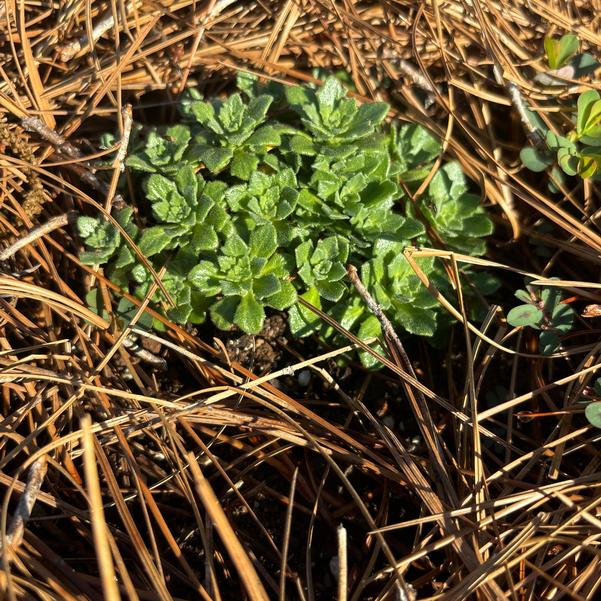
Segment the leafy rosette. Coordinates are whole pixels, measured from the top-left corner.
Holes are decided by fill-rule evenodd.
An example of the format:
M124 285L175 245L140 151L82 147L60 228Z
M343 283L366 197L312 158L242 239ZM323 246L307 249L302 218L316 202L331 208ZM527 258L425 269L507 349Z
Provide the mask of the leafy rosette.
M222 329L228 329L235 324L247 333L257 333L261 329L265 316L265 306L283 310L296 302L296 291L290 280L291 261L284 253L277 253L277 234L274 226L270 224L258 225L251 231L246 242L237 231L232 231L225 242L214 256L201 261L189 271L188 280L192 286L207 298L217 297L221 299L211 305L210 311L213 322Z
M382 102L358 104L335 78L328 78L322 87L285 87L273 82L261 83L246 74L237 79L242 93L208 102L191 90L183 107L184 123L149 132L145 144L130 154L126 165L140 173L145 200L136 213L130 207L113 213L114 221L81 216L78 227L87 248L81 254L82 262L104 266L107 277L124 289L143 299L153 284L151 270L163 273L162 285L170 299L157 286L151 306L178 324L202 323L208 314L219 329L238 328L247 333L259 333L268 310L288 310L290 331L298 337L313 334L335 345L343 341L334 329L298 301L299 296L363 340L380 337L380 325L345 278L349 263L359 268L364 283L399 331L432 337L441 323L439 305L422 285L402 253L407 246L427 243L427 232L433 231L448 249L480 254L485 250L484 237L492 232L492 225L456 162L439 164L440 143L430 132L415 124L395 125L385 132L382 124L389 107ZM420 267L443 291L446 278L442 265L432 258L419 260ZM134 309L119 301L116 315L125 321ZM431 181L417 198L410 197L431 175ZM369 354L360 355L365 365L375 365Z

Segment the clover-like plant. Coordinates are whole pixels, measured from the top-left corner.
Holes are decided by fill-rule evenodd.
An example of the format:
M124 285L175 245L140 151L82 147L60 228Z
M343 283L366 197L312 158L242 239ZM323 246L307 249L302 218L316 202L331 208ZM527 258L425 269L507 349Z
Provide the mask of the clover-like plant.
M575 312L569 305L562 302L561 290L557 288L532 286L527 284L525 290L519 290L515 292L515 296L524 303L511 309L507 315L507 322L514 327L522 327L527 326L539 331L539 349L542 354L549 355L556 351L560 346L560 336L571 330L575 316Z
M595 400L584 399L587 401L585 409L585 415L590 424L598 428L601 428L601 378L597 378L595 381L590 393L594 398Z
M520 156L523 165L535 172L543 172L550 168L554 179L561 181L565 178L563 174L585 178L596 177L601 173L601 97L596 90L588 90L579 95L576 105L562 107L562 113L572 113L573 128L564 132L554 131L531 112L532 121L541 136L541 143L535 147L528 146L522 149ZM577 36L573 34L567 34L558 39L546 36L544 44L550 71L536 75L535 81L544 85L565 85L566 81L580 78L596 70L600 64L588 53L578 53L579 43ZM555 98L552 102L556 105L562 102ZM552 191L557 190L553 184Z
M492 224L471 192L457 162L443 164L419 199L411 197L431 171L442 147L426 129L413 124L396 125L386 131L382 124L389 107L382 102L358 105L335 78L329 78L319 90L309 86L287 88L273 83L262 85L245 74L239 77L240 91L223 100L205 101L193 90L183 102L182 123L150 132L143 147L134 148L126 164L139 175L146 201L135 214L131 206L113 215L149 262L143 265L113 224L90 216L79 219L79 231L89 249L80 256L88 264L105 266L106 273L117 285L142 299L148 293L155 273L163 272L162 286L169 298L158 288L151 300L154 307L176 323L202 323L207 316L222 330L236 326L246 333L260 332L267 310L288 310L290 331L297 336L316 334L323 340L338 343L338 332L297 301L299 295L363 339L380 336L380 324L346 280L347 264L359 266L364 282L400 331L429 336L436 332L439 310L401 253L406 246L428 243L427 231L432 229L448 248L476 254L484 252L483 237L492 232ZM419 265L431 280L444 289L445 271L434 259L423 259ZM374 363L366 352L361 356L366 366ZM129 315L130 306L121 308L120 315Z

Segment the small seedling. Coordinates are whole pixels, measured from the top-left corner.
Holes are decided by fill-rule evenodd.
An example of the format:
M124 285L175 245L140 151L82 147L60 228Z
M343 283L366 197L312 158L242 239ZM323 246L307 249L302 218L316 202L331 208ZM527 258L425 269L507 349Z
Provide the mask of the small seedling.
M585 178L596 177L601 171L601 97L596 90L588 90L579 96L576 106L571 109L573 116L573 128L564 135L552 131L539 119L533 119L546 144L537 147L524 147L520 153L520 158L524 166L534 172L543 172L550 168L553 179L563 184L563 174ZM577 35L569 34L557 39L548 37L544 39L548 63L551 70L548 74L540 74L535 80L546 85L562 83L557 77L561 75L570 79L577 79L597 69L600 64L588 54L577 54L579 46ZM557 187L551 183L552 191L557 191Z
M601 429L601 400L597 400L588 403L585 409L585 415L588 421L594 426ZM593 392L597 398L601 398L601 378L597 378L593 386Z
M579 48L579 44L578 37L573 34L567 34L558 39L550 37L545 37L544 42L544 46L547 57L549 68L554 70L559 69L567 64L572 57L576 54Z
M561 302L561 292L558 288L530 286L526 284L526 289L516 291L515 296L524 303L510 310L507 316L508 323L515 327L530 327L540 332L539 339L539 349L541 354L548 355L556 351L560 346L560 336L568 332L572 327L576 312L568 305Z

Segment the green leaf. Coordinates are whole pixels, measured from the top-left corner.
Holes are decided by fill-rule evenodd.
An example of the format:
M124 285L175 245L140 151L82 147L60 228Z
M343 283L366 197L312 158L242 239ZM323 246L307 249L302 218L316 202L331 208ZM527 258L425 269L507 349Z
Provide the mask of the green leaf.
M240 327L245 333L254 334L260 332L265 318L265 312L262 304L258 302L253 293L249 292L241 299L234 316L234 323Z
M514 294L515 297L527 304L530 304L532 301L531 295L525 290L516 290Z
M398 304L394 303L395 317L395 321L403 326L403 328L410 333L422 336L433 336L436 330L436 312L432 309L424 309L408 304Z
M297 337L304 337L316 332L321 323L319 316L307 308L297 303L290 308L288 313L289 317L289 327L292 334ZM315 288L311 288L300 296L319 310L321 307L321 301L319 293Z
M152 174L147 181L147 197L153 202L152 209L154 214L160 222L167 223L180 223L187 217L190 212L190 207L183 196L178 191L175 182L159 174Z
M156 172L157 170L148 159L141 154L131 154L126 158L125 162L126 166L134 170L152 173Z
M567 175L574 176L577 172L579 168L579 160L578 156L573 153L570 149L564 148L559 148L557 156L559 165Z
M369 103L362 104L359 108L355 119L357 122L369 124L370 127L374 127L380 124L384 119L390 109L389 105L383 102L375 102Z
M585 415L590 424L598 428L601 428L601 402L591 402L586 406L585 411Z
M543 318L543 314L541 310L530 304L526 304L524 305L520 305L511 309L507 315L507 320L509 324L515 327L525 326L538 327Z
M346 95L345 91L339 81L334 77L328 77L324 84L316 94L319 104L321 116L325 119L328 119L332 113L337 102Z
M551 323L553 328L563 333L567 333L572 329L574 320L576 315L575 311L567 304L557 304L554 308L551 314Z
M256 170L259 163L258 157L254 154L241 150L234 153L230 168L231 175L245 181L249 180L251 176Z
M599 167L601 158L601 154L592 154L582 155L577 163L577 171L580 176L585 179L589 178L599 173Z
M546 355L551 355L558 349L560 345L560 341L558 335L552 331L547 330L541 332L539 338L539 350L541 354Z
M587 53L583 53L574 57L570 62L570 65L575 69L575 75L574 79L578 79L596 71L600 64L594 57Z
M196 204L199 185L199 181L203 181L195 174L194 168L190 165L186 165L178 170L175 180L177 187L189 205L192 206Z
M335 302L339 301L342 297L347 288L344 285L337 281L330 282L321 280L323 281L317 281L315 285L320 295L324 298L330 301Z
M249 249L247 245L241 237L237 233L233 232L228 237L225 244L222 247L224 254L230 257L239 257L244 256L248 254Z
M96 232L100 225L100 220L90 217L84 216L80 216L77 220L77 225L80 235L85 239L90 237Z
M212 104L204 101L191 102L190 106L191 112L199 123L217 133L223 133L223 130L215 118L215 110Z
M556 69L560 68L567 63L572 56L578 51L579 43L577 36L573 34L568 34L563 36L558 40L553 38L547 37L543 40L549 66L552 69Z
M188 279L189 283L206 297L211 297L215 296L221 292L221 285L218 270L216 265L210 261L201 261L199 264L192 268L188 275Z
M210 316L215 326L222 330L230 330L234 324L235 316L240 299L239 297L227 297L213 304L210 308Z
M296 290L291 282L285 281L280 283L281 286L279 291L272 295L263 299L264 304L277 310L283 310L292 306L297 300L297 295Z
M370 315L362 321L358 334L358 338L361 340L367 340L371 338L376 338L381 336L382 332L381 325L378 319L374 315Z
M144 230L138 244L140 250L144 256L149 257L157 254L166 248L172 240L165 227L161 226L154 226Z
M374 315L368 315L362 322L358 332L358 338L363 341L373 338L379 338L382 333L380 322ZM362 364L369 369L379 368L381 365L377 359L372 354L362 350L359 354ZM380 344L377 342L371 345L371 348L383 356L385 354L384 350Z
M579 135L585 135L587 131L598 122L601 115L601 105L599 92L596 90L588 90L579 96L577 103L577 131Z
M240 127L245 110L245 106L239 94L236 93L231 95L228 99L223 102L219 111L219 120L226 131L237 131Z
M277 236L275 227L269 223L258 227L252 231L249 245L251 254L254 256L268 258L274 253L277 247Z
M217 173L223 170L230 162L233 156L232 150L228 148L207 147L201 154L200 157L207 169L213 173Z
M553 163L553 159L550 153L542 152L532 147L529 146L524 148L520 152L520 159L525 167L534 172L540 172L544 171Z
M253 285L253 291L256 297L262 300L275 294L281 289L280 281L272 274L268 274L254 280Z
M267 112L273 100L271 96L266 95L262 95L255 98L253 98L248 106L248 115L254 122L256 124L260 123L264 119Z

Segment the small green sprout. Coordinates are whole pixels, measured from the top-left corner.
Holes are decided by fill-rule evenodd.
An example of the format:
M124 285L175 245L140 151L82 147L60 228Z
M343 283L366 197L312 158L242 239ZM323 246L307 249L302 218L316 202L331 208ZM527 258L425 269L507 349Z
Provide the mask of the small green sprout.
M598 428L601 428L601 399L596 401L588 402L585 409L585 415L590 424ZM601 398L601 378L597 378L593 386L593 393L597 398Z
M539 331L539 347L541 354L550 355L560 347L560 336L571 330L575 316L574 310L568 305L561 302L562 298L561 292L558 288L542 287L527 285L525 290L516 291L515 296L524 303L511 309L506 316L509 324L515 327L530 327Z

